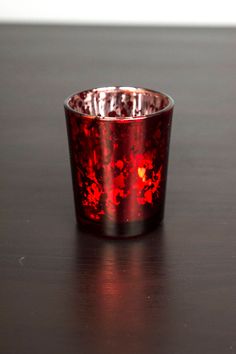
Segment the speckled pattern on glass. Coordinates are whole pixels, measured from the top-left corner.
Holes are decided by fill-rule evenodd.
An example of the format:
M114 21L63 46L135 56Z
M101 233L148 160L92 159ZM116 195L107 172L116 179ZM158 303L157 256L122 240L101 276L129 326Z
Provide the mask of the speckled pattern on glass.
M65 107L69 141L77 220L79 224L84 225L86 229L98 232L102 235L119 236L133 236L144 232L162 220L164 207L170 132L173 107L173 100L167 95L146 89L127 87L107 87L88 90L75 94L66 100Z

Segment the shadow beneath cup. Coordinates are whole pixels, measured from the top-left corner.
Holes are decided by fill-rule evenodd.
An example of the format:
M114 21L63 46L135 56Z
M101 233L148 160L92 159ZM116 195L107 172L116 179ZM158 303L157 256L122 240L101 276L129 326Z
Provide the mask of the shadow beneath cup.
M168 322L168 290L164 231L164 227L160 226L156 231L142 237L118 241L110 239L101 239L78 232L76 256L77 262L74 282L75 296L75 312L78 334L78 345L82 353L90 352L96 353L143 353L148 352L148 347L156 343L156 336L161 335L164 328L162 324ZM165 331L165 336L169 333Z

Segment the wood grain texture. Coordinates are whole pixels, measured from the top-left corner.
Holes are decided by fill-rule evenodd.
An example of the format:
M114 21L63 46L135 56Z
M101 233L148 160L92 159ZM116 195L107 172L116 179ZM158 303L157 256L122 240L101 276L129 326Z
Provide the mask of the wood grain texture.
M235 156L236 144L235 96L236 88L236 29L168 28L11 26L1 25L0 30L0 70L1 84L0 107L0 288L0 354L76 354L159 353L163 354L236 353L236 201L236 160ZM74 214L68 150L63 108L63 99L76 90L109 85L133 85L165 91L176 99L172 133L165 221L163 226L151 234L134 240L118 242L83 235L76 230Z

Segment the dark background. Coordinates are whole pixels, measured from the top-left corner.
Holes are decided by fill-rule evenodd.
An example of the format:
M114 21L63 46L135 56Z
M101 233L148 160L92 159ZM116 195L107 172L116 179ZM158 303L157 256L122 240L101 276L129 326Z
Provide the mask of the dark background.
M149 354L236 353L236 236L236 157L235 77L236 67L236 30L211 28L105 27L20 26L0 25L0 124L0 354L59 354L122 353ZM75 224L66 131L63 108L64 98L76 90L112 85L137 86L168 92L176 101L172 131L165 224L153 233L137 239L121 241L106 240L78 233Z

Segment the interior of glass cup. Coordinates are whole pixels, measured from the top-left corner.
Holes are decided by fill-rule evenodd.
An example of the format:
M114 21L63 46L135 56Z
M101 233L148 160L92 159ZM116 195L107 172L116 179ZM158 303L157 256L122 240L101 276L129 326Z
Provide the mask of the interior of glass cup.
M72 95L67 103L71 109L81 114L101 118L133 118L151 115L159 112L171 105L172 103L169 97L162 93L146 89L129 87L106 87L104 88L99 88L85 91Z

